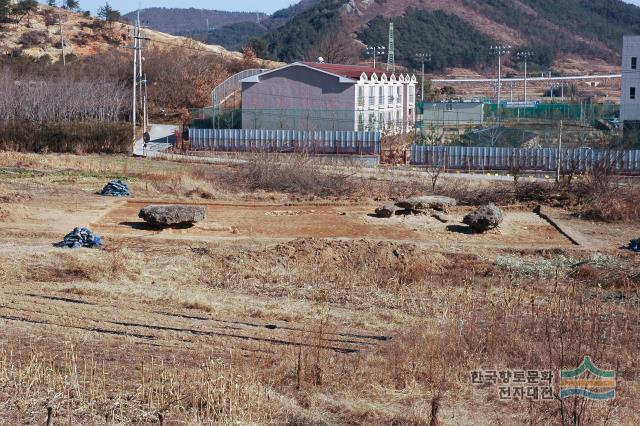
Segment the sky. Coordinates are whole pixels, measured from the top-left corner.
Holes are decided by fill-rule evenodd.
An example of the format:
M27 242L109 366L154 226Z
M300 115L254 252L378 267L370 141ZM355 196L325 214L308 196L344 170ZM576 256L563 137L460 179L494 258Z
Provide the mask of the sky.
M156 7L194 8L235 11L258 11L270 14L278 10L289 6L298 2L297 0L234 0L232 1L226 0L124 0L109 0L109 4L117 10L124 14L138 8L139 2L141 8ZM104 5L105 0L79 0L82 10L90 10L94 15L100 6Z

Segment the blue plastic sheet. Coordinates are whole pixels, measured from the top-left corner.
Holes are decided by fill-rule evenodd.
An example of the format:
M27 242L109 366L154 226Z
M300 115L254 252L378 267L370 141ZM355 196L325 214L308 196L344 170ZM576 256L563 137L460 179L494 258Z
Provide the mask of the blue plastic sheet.
M76 227L73 231L65 236L64 240L54 245L59 248L68 248L72 249L85 248L102 248L102 238L93 233L92 231L87 228L81 227Z
M635 239L637 240L631 240L629 245L629 249L632 251L636 252L640 252L640 239Z
M130 196L128 185L124 182L118 179L109 182L102 190L100 194L104 196L113 196L117 197L126 196Z

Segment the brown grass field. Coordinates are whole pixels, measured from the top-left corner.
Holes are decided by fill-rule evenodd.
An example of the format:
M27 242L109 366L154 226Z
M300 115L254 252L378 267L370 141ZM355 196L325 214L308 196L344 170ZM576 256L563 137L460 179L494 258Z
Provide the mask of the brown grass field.
M306 165L270 165L265 160L244 166L188 164L121 157L0 153L0 425L45 424L49 407L55 424L133 424L434 425L589 424L640 425L640 297L640 265L636 255L622 247L632 238L640 237L637 218L623 215L610 222L580 219L586 200L562 205L557 198L534 197L532 187L441 178L439 191L467 200L449 212L447 225L428 216L396 217L388 220L371 217L373 209L389 199L429 192L430 180L363 179L353 175L326 174ZM498 385L471 383L473 370L552 370L554 393L550 400L500 400ZM616 372L616 397L608 402L577 398L559 399L559 370L575 368L588 355L599 368ZM140 207L156 202L200 204L208 209L208 219L189 229L148 229L136 215ZM494 198L507 214L502 227L482 235L465 233L459 222L475 202ZM105 240L105 250L64 250L51 246L76 226L88 226ZM110 178L125 177L134 195L126 200L96 195ZM547 204L555 220L581 238L576 246L532 210L538 203Z

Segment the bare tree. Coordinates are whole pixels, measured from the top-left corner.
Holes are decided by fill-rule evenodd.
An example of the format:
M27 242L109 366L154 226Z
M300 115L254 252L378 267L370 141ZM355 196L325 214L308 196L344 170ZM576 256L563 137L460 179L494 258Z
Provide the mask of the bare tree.
M39 123L56 122L87 121L118 121L121 117L126 104L127 91L122 83L104 78L88 79L80 79L72 77L56 77L18 76L5 69L0 72L0 91L6 96L0 97L0 116L3 121L26 121Z
M323 58L325 62L339 64L353 64L357 62L359 54L353 39L347 31L339 27L325 31L321 38L309 49L306 55L306 60L311 61L316 61L319 57Z

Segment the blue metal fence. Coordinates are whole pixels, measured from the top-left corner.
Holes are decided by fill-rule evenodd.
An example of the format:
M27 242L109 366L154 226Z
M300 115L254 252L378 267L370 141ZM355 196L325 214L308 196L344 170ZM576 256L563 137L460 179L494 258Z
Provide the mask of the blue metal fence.
M411 148L411 165L435 165L454 170L511 170L515 168L522 170L548 172L557 170L559 149L553 148L522 148L488 147L441 146L419 145L413 144ZM625 174L640 174L640 150L614 150L579 148L569 148L560 150L560 160L561 170L582 173L601 167L605 167L616 173Z
M246 129L199 129L189 128L189 134L192 150L206 150L226 152L302 152L312 154L340 154L363 155L380 155L381 134L377 132L331 131L260 130Z

